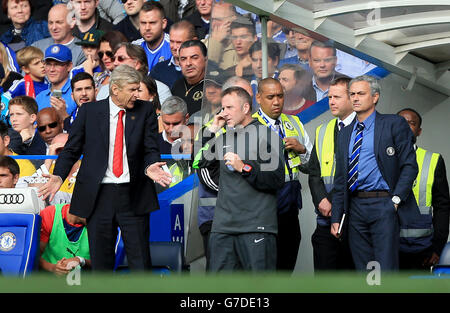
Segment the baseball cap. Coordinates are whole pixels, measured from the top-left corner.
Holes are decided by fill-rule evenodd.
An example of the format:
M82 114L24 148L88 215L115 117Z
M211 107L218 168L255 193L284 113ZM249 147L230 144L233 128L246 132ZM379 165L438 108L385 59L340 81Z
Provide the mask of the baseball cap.
M99 46L100 44L100 39L104 34L104 32L100 30L95 29L87 32L86 32L81 41L75 42L75 44L83 46Z
M71 50L67 47L63 45L59 44L55 44L50 46L45 50L45 55L44 60L52 59L63 63L66 62L71 62L72 60L72 55Z

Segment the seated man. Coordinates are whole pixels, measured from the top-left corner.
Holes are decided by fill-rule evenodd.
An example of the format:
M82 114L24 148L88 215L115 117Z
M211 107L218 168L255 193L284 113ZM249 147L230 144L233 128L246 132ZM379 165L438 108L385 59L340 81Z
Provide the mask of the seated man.
M57 135L63 132L63 125L61 120L58 115L56 110L52 107L48 108L45 108L38 112L37 117L37 129L39 134L44 141L46 146L46 154L48 154L50 145L53 139Z
M285 100L283 109L283 113L291 115L296 115L309 107L315 103L315 102L310 99L315 99L315 94L313 91L306 95L306 90L312 91L306 87L310 84L312 78L310 73L305 70L299 65L287 63L280 67L279 73L280 73L278 78L283 88Z
M39 263L41 269L60 275L68 274L74 268L79 265L82 267L86 266L90 266L90 257L87 230L85 226L86 220L73 215L69 213L70 204L59 204L46 207L40 214L42 221L40 240L40 249L41 255Z
M15 160L8 156L0 156L0 188L15 188L15 186L19 178L20 171L18 163Z
M86 33L82 40L75 43L77 45L81 46L83 52L86 59L81 65L72 68L69 77L71 79L77 74L81 72L86 72L93 76L95 73L99 73L103 71L100 65L99 57L97 52L98 52L100 45L100 39L104 34L104 32L99 30L94 30Z

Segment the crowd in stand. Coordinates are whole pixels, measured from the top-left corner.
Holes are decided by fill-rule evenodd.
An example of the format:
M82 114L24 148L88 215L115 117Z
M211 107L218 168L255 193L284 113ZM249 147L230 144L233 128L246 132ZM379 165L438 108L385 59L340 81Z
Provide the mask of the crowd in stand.
M278 270L294 271L301 237L297 211L302 207L301 192L298 175L312 171L304 166L317 149L297 116L320 100L331 98L330 88L342 85L341 78L348 79L368 73L375 66L334 47L332 41L320 40L306 30L286 28L272 21L268 22L268 76L274 80L263 80L263 64L260 25L258 17L226 3L211 0L159 1L131 0L66 0L60 1L2 0L2 11L0 15L0 73L1 112L0 119L0 155L58 155L67 141L72 126L83 104L108 98L110 94L110 80L115 68L126 64L138 72L141 78L138 99L148 101L153 107L158 119L158 143L161 154L192 154L192 159L169 163L169 170L174 178L170 186L175 185L197 168L200 180L199 192L198 225L203 236L209 269L221 270L217 264L223 256L216 250L227 242L215 234L213 263L210 269L208 245L212 228L215 204L202 204L202 199L218 199L219 171L217 166L197 166L193 153L194 139L202 128L220 124L216 117L223 106L222 96L235 96L239 99L246 99L239 92L222 94L226 89L241 87L251 98L249 111L242 114L269 126L280 117L282 124L281 131L287 138L291 131L299 139L294 142L284 139L288 153L284 185L277 186L284 192L278 199L275 226L279 235L267 248L275 246L277 253L271 262ZM73 167L57 195L42 213L41 268L58 273L68 273L68 264L90 266L85 220L69 213L71 198L80 164L79 160ZM52 174L54 161L16 160L20 169L0 163L0 171L4 166L13 169L6 187L35 185L31 179L42 165ZM316 269L337 269L341 258L328 267L318 251L327 244L336 245L329 232L321 248L314 247ZM263 98L269 94L276 98L281 96L281 109L274 119L267 109L275 100ZM64 245L51 239L53 232L66 239L68 245L73 245L73 250L57 251ZM346 253L342 268L349 269L355 266ZM318 226L330 226L325 215L319 213ZM259 262L250 254L236 258L243 262ZM241 269L266 269L258 266L253 267L241 264ZM241 252L251 248L240 242ZM268 262L267 251L260 256Z

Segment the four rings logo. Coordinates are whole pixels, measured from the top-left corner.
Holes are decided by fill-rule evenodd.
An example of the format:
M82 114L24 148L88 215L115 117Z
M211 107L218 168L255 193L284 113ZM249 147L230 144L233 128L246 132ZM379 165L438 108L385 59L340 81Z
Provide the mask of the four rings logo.
M21 204L23 203L25 199L24 195L20 193L21 194L0 194L0 204Z

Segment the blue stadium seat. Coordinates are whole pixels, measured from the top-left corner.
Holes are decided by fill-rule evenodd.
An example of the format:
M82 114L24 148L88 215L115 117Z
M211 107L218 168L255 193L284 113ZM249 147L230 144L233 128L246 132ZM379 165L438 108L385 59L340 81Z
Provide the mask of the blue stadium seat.
M3 188L0 192L0 271L2 275L11 275L24 277L32 271L38 269L39 259L41 218L38 214L43 207L37 196L35 189L31 188Z
M24 276L32 271L37 269L39 261L39 247L41 218L38 214L24 213L4 213L0 212L0 268L2 275L17 275Z
M447 243L442 252L440 257L439 264L433 267L433 274L435 274L439 275L443 274L447 275L450 274L450 242L447 242Z

